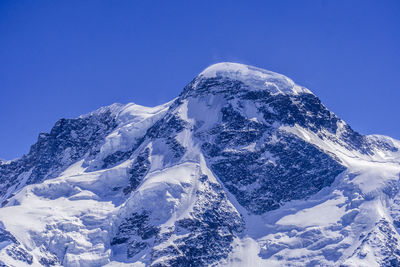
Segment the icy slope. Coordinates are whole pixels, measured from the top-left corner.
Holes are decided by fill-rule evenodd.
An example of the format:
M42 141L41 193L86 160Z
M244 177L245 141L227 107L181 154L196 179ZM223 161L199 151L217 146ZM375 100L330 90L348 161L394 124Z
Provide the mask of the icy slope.
M114 104L78 118L58 121L49 134L41 134L28 155L10 162L0 162L0 175L3 203L0 212L0 261L6 266L213 266L396 266L400 264L399 236L400 218L399 176L400 170L400 142L385 136L364 136L354 131L346 123L324 107L317 97L285 76L253 67L234 63L219 63L206 69L187 85L179 97L167 104L152 108L130 104L126 105Z

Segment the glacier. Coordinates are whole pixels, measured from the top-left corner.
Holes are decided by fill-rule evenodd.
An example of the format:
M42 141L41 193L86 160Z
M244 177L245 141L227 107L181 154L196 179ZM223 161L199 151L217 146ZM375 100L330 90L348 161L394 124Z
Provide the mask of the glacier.
M145 107L132 103L111 105L74 119L60 119L49 133L41 133L29 153L18 159L7 161L0 160L0 266L400 266L400 183L400 141L381 135L363 135L353 130L348 124L326 108L312 92L283 75L243 64L224 62L208 67L190 82L178 97L167 103L156 107Z

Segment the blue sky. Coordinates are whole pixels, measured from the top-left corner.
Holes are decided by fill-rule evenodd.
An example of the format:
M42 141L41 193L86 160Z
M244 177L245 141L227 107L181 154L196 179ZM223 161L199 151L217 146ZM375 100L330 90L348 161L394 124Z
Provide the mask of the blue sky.
M163 103L177 96L185 85L204 68L211 64L222 61L241 62L285 74L296 82L309 88L320 98L327 107L348 122L355 129L364 134L378 133L400 138L400 89L398 81L400 77L400 1L223 1L12 1L2 0L0 7L0 158L12 159L28 152L40 132L48 132L56 121L63 117L71 118L115 102L125 103L130 102L151 106Z

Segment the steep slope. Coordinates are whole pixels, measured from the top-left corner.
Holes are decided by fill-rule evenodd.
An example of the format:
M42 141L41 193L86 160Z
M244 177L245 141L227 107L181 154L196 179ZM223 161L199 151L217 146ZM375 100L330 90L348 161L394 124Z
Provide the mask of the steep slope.
M356 132L342 120L325 108L317 97L285 76L253 67L234 63L220 63L208 67L186 86L179 97L167 104L152 109L132 104L109 106L76 119L58 121L49 134L41 134L29 154L18 160L0 163L0 179L2 188L3 206L0 210L1 232L0 260L7 266L202 266L214 265L245 266L397 266L400 262L399 238L400 206L399 202L400 142L384 136L365 136Z

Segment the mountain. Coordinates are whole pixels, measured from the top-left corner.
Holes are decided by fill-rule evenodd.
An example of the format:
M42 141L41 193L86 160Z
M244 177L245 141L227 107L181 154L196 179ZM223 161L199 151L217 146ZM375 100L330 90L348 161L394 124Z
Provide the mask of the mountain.
M151 108L132 104L115 104L76 118L59 120L49 133L41 133L28 154L19 159L0 162L0 266L400 266L400 196L399 192L400 142L389 137L359 134L345 122L328 110L314 94L283 75L253 67L234 63L220 63L208 67L188 84L177 98L166 104Z

